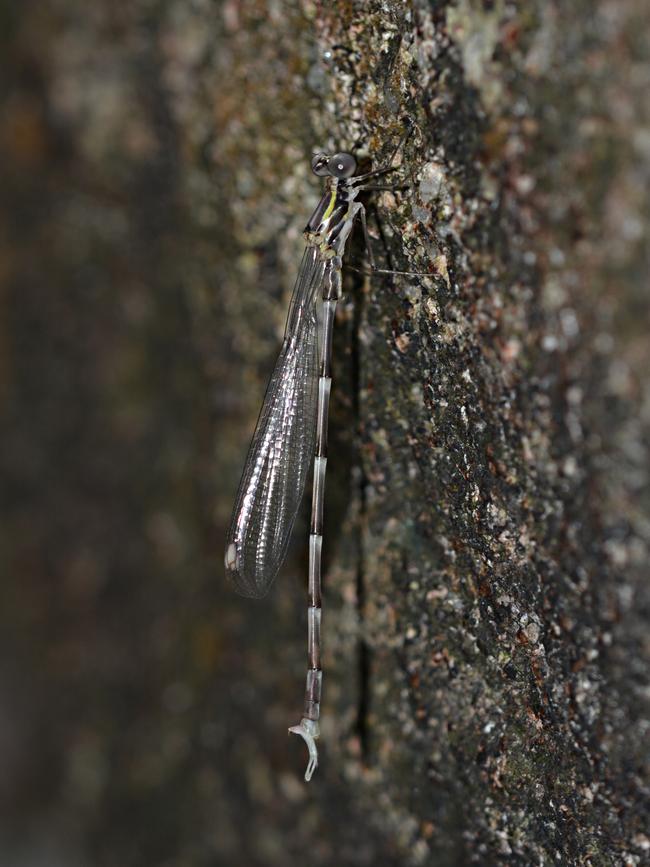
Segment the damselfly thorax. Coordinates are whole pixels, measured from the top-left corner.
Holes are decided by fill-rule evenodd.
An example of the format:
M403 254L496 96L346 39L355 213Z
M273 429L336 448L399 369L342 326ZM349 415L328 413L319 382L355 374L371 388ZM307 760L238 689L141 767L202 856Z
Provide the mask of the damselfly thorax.
M333 178L330 183L330 188L322 197L307 224L304 235L307 242L318 246L323 256L329 258L342 255L356 217L362 205L355 201L360 189L351 182L341 181Z

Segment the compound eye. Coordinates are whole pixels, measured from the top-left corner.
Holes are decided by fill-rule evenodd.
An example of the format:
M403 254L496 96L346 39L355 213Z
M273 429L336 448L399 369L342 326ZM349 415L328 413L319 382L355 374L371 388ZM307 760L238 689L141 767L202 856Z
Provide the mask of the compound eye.
M313 173L320 177L328 176L330 173L328 166L329 157L325 152L320 152L313 155L311 165Z
M338 179L348 178L353 176L357 165L356 160L352 154L342 152L336 154L329 159L327 164L329 172L332 176Z

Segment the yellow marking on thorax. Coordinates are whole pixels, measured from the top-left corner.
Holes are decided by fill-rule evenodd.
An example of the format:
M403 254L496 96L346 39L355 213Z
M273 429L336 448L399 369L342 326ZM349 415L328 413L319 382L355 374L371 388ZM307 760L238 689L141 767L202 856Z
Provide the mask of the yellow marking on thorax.
M322 221L326 221L331 215L334 209L336 200L337 191L334 189L331 194L330 202L323 216Z

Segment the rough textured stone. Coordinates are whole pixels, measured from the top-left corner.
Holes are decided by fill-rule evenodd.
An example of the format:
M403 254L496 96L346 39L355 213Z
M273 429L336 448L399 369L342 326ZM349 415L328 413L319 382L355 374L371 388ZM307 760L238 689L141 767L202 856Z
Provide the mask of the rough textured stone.
M637 865L650 864L648 752L648 612L650 353L648 338L649 24L642 0L559 3L317 2L134 0L130 3L0 3L3 74L2 153L0 393L3 427L1 747L3 765L1 859L6 864L181 865ZM432 272L427 278L349 276L338 318L326 532L325 695L321 768L308 788L302 782L303 746L285 736L300 710L304 672L304 532L278 586L263 605L240 600L223 587L222 542L245 451L277 346L306 221L319 187L308 168L311 150L344 147L380 165L400 140L406 115L415 125L398 158L405 189L370 201L374 256L388 267ZM355 238L350 258L363 262L363 244Z

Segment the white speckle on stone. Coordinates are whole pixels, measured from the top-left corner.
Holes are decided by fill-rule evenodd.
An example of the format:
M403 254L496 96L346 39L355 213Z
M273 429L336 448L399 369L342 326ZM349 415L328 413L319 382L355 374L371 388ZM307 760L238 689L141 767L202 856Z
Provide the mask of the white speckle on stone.
M570 308L565 308L560 311L560 320L562 329L567 338L573 338L577 336L579 332L579 324L574 310Z
M565 460L563 464L563 474L567 477L575 477L578 467L577 461L574 456L568 456Z
M525 627L524 631L529 641L534 644L538 641L540 632L538 625L534 623L530 623Z
M635 846L645 851L650 851L650 839L646 835L642 833L637 833L634 837L632 841Z
M421 199L426 202L448 195L445 180L443 167L433 162L425 165L422 170L419 190Z
M522 175L515 180L515 186L518 192L522 195L526 195L534 189L535 185L535 178L530 175Z

